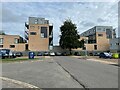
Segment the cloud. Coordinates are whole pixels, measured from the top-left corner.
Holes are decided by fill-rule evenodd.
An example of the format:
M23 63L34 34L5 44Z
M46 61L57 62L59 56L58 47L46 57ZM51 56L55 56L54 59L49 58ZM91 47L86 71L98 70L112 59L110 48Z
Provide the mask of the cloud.
M97 22L105 22L107 21L101 18L99 18L98 17Z
M11 11L11 10L4 8L2 8L2 22L5 23L21 23L24 19L24 17L21 17L24 15L18 15Z
M82 21L83 22L79 23L85 27L92 26L96 25L92 22Z
M8 3L3 3L2 12L3 17L2 18L3 29L7 32L13 34L22 34L23 37L24 33L22 33L24 30L24 22L26 22L30 16L40 17L48 19L51 22L49 23L53 23L54 39L54 44L58 44L59 40L59 35L60 27L66 19L70 18L77 26L79 34L94 26L99 25L110 25L114 27L117 27L118 22L117 18L118 14L117 9L117 3L109 2L96 2L93 0L93 2L46 2L20 2L12 3L14 2Z

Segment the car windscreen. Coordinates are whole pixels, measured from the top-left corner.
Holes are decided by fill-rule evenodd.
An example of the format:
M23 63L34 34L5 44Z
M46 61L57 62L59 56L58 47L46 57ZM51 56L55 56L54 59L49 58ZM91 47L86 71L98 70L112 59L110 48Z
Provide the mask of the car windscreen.
M107 56L110 56L110 54L108 53L103 53Z
M0 50L0 52L2 52L4 54L9 54L10 50Z

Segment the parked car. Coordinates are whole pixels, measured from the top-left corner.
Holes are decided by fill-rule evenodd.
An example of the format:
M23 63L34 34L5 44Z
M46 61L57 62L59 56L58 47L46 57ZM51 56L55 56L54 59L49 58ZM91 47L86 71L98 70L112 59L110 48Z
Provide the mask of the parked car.
M80 56L80 52L75 52L74 55L79 56Z
M16 58L16 54L9 49L0 49L1 55L1 57L2 59L7 58Z
M54 52L50 52L50 56L55 56L55 53Z
M93 56L93 53L89 53L89 56Z
M63 55L66 56L72 55L72 51L71 53L69 52L64 52Z
M112 55L109 53L103 52L99 54L99 58L112 58Z
M99 56L100 53L95 53L94 56Z
M43 56L43 53L42 52L38 52L37 55L38 56Z
M44 52L44 56L48 56L49 54L49 52Z
M56 52L55 55L57 56L61 56L63 54L59 52Z
M67 53L65 52L62 53L63 56L67 56Z
M16 52L15 55L16 53L16 57L20 57L23 56L22 52Z

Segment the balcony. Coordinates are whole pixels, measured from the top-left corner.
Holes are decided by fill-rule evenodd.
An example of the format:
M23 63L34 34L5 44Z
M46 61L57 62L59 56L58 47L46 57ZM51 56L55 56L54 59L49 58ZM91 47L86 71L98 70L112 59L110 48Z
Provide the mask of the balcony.
M25 39L28 40L28 36L29 30L29 26L25 21L25 29L24 36L25 34Z
M29 29L29 25L25 22L25 26L28 30Z

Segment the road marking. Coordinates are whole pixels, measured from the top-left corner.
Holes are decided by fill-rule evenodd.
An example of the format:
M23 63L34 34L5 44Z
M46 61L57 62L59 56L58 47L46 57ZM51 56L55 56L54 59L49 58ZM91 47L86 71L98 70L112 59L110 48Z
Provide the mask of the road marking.
M19 85L23 86L27 88L40 88L38 87L33 85L20 81L8 78L4 77L0 77L0 79L5 80L3 81L8 81ZM42 89L41 88L41 90L42 90Z

